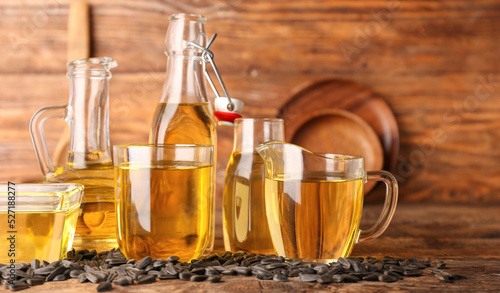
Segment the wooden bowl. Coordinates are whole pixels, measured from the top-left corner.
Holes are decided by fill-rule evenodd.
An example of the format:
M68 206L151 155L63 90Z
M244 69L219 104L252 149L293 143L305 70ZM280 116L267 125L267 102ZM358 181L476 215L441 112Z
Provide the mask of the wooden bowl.
M363 120L372 128L379 140L383 150L384 158L383 169L391 171L396 165L399 149L399 133L396 120L390 108L383 98L367 87L352 81L345 80L329 79L309 84L293 95L287 103L280 110L278 114L278 118L283 118L285 122L285 138L289 141L296 136L296 132L311 119L315 119L315 115L324 115L323 110L340 109L354 114ZM325 143L317 142L324 145L327 150L332 147L325 137ZM321 123L330 124L329 119L323 118ZM314 131L310 127L309 131Z

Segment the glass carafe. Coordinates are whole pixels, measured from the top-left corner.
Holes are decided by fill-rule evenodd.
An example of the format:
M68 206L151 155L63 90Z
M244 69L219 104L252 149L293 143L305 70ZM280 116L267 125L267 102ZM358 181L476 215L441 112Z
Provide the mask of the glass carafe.
M149 141L153 144L206 144L214 146L214 155L216 151L216 121L213 115L213 109L207 97L204 78L205 63L202 57L203 51L187 43L192 42L204 47L208 45L205 28L206 19L202 16L191 14L176 14L170 17L170 23L167 31L165 45L165 53L168 57L167 62L166 76L161 97L154 116ZM204 253L211 252L213 248L215 224L214 218L210 216L210 243ZM181 206L183 201L188 201L188 198L178 198L177 204ZM215 212L215 200L212 196L211 203Z
M117 65L113 59L108 57L100 57L78 60L68 63L68 77L70 81L70 93L68 105L42 108L32 117L30 124L31 136L45 182L70 182L83 184L85 188L75 234L73 246L76 249L88 249L105 250L117 246L116 237L116 219L114 193L114 177L108 130L108 86L111 75L109 70ZM54 166L48 152L43 129L44 122L51 118L62 118L69 124L70 136L68 158L65 166Z
M282 119L260 118L235 119L234 144L233 152L227 167L224 185L223 202L223 226L225 251L245 251L253 253L271 254L275 253L267 222L264 197L265 190L264 186L266 170L262 157L253 149L260 144L272 140L284 140L284 127Z

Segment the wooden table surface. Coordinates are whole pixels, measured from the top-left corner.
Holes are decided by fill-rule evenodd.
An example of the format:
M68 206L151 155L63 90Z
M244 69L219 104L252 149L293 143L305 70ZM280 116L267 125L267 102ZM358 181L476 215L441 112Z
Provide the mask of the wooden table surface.
M469 279L448 283L440 283L427 269L422 277L407 277L403 280L394 283L366 282L326 285L300 282L295 278L286 283L259 280L253 277L223 276L223 282L214 284L206 282L198 283L175 280L166 280L147 285L135 285L127 287L114 286L113 292L271 292L307 292L311 291L324 292L338 291L343 292L420 292L439 291L462 292L500 292L500 205L483 205L423 204L408 203L400 204L390 227L380 238L370 242L356 245L352 254L354 256L383 256L427 258L446 261L448 273L465 275ZM23 291L24 292L50 293L57 292L96 292L96 284L80 284L73 279L62 282L52 282ZM374 222L378 216L379 206L371 205L365 207L361 226L367 226Z

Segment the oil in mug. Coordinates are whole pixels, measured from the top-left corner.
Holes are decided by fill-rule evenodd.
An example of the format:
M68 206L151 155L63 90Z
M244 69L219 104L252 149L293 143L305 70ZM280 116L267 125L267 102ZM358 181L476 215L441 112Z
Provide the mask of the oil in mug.
M268 220L272 238L278 254L295 259L318 260L332 260L342 257L346 257L350 254L358 236L363 202L363 179L331 178L325 175L317 176L313 174L304 174L304 180L278 180L266 178L266 207Z

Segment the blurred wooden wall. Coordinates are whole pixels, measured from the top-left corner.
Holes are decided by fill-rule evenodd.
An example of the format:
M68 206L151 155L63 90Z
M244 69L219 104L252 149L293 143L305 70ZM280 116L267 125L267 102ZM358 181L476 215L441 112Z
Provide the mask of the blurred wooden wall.
M207 27L209 35L217 31L218 37L212 48L216 55L216 62L233 96L246 101L245 116L274 116L295 92L310 82L327 78L349 79L369 87L385 98L396 116L401 136L401 151L395 173L400 181L400 199L408 201L474 202L479 201L500 202L500 0L386 1L214 0L161 1L91 0L93 56L111 56L119 62L110 84L110 127L112 143L145 142L164 78L166 58L162 52L169 15L180 12L200 13L208 18ZM68 82L65 76L68 0L1 0L0 8L0 181L27 182L41 180L40 173L28 132L28 122L35 111L44 106L65 104L68 99ZM220 128L218 182L222 181L232 145L232 130ZM46 131L50 147L54 147L61 132L58 124Z

